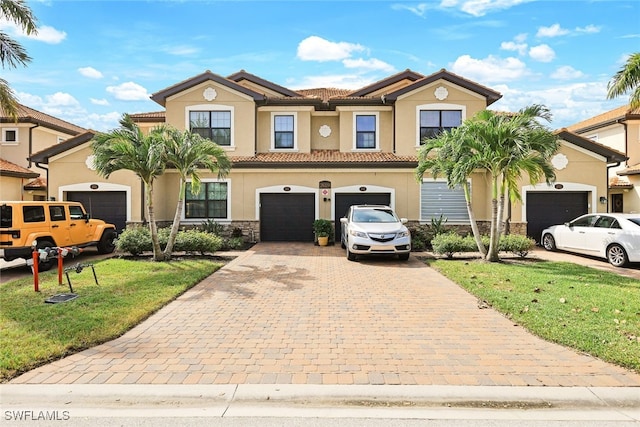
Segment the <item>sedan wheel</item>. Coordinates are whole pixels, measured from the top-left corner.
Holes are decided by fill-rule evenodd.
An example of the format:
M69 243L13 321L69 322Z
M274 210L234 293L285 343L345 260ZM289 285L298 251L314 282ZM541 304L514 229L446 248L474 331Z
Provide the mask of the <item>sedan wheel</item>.
M355 261L356 259L356 255L350 251L348 247L347 248L346 250L347 254L347 259L350 261Z
M553 251L556 250L556 246L555 241L552 235L547 233L542 238L542 244L545 249L549 251Z
M626 253L622 246L616 244L612 244L607 250L607 258L610 264L617 267L621 267L627 264L628 258Z

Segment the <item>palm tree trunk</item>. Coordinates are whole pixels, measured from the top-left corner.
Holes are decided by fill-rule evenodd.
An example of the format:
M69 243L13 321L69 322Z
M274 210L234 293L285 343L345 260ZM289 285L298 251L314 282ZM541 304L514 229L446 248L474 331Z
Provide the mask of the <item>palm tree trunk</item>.
M466 204L467 209L471 225L473 235L477 245L478 249L484 259L487 252L485 247L482 241L481 235L477 224L471 202L471 197L468 184L464 184L463 188L465 196Z
M490 241L489 250L486 259L491 262L495 262L499 261L498 248L498 238L499 234L498 232L499 228L498 219L498 181L497 177L492 177L492 199L491 203L492 205L491 218Z
M182 176L180 179L180 185L179 196L172 225L170 233L167 244L164 251L164 256L165 260L171 259L174 243L179 230L181 215L182 217L182 211L186 188L186 181Z
M155 217L153 202L153 183L145 183L146 197L147 199L145 204L149 223L149 227L151 236L153 253L153 261L164 261L164 256L161 249L159 241L157 227Z

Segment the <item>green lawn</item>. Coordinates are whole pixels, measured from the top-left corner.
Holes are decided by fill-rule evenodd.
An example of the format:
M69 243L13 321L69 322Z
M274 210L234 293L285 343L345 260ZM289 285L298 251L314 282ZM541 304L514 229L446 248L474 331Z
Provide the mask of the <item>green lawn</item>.
M498 263L489 263L478 260L439 260L425 261L431 266L480 299L486 301L494 308L540 337L581 351L640 373L640 281L608 272L564 262L551 262L535 260L510 260Z
M40 365L115 338L133 327L222 266L209 260L184 260L162 263L114 258L94 263L99 285L95 284L91 268L85 268L81 273L69 272L74 292L80 296L76 300L51 305L43 302L53 294L69 293L69 288L63 276L64 286L58 285L57 270L52 270L40 275L40 293L35 293L32 278L17 280L0 285L0 381L4 382L17 375Z

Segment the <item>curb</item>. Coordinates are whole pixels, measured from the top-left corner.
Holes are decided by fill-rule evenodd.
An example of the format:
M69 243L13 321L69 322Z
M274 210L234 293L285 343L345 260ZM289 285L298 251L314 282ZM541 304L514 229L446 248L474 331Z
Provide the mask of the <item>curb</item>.
M64 414L71 418L140 417L150 418L173 417L322 417L341 418L352 417L385 418L475 419L489 411L493 417L504 419L521 419L524 413L528 419L572 420L576 419L634 421L640 421L640 389L624 387L513 387L491 386L468 387L464 386L386 386L272 385L235 384L224 385L46 385L2 384L0 388L2 399L2 412L5 417L23 412Z

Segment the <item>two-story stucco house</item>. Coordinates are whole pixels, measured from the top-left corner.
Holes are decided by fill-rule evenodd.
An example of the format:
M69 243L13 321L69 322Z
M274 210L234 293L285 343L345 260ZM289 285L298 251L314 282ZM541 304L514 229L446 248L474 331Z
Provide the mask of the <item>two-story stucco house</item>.
M85 129L23 105L18 105L18 121L4 115L0 108L0 200L42 200L47 196L46 179L42 176L44 169L39 168L30 160L30 156L34 153L55 145L86 131Z
M463 193L458 189L449 189L443 180L416 180L417 153L423 138L457 126L502 97L496 91L444 70L428 75L406 70L357 90L320 89L292 90L243 71L224 77L208 71L154 93L152 98L164 111L131 115L141 128L150 128L163 122L210 137L224 149L234 162L231 172L224 180L202 171L203 190L198 194L187 193L182 221L186 225L211 220L242 229L249 238L265 241L313 241L312 223L315 218L328 218L338 222L350 205L358 203L387 204L413 223L427 223L443 214L450 224L469 225ZM558 222L558 206L566 216L605 209L597 200L607 194L607 165L624 159L623 154L562 129L558 134L563 140L562 148L554 159L558 178L555 186L522 184L523 203L514 203L509 210L510 229L514 232L537 234L544 226ZM48 165L51 196L79 201L122 213L121 219L114 219L111 212L99 212L102 218L121 224L144 221L142 188L140 182L130 172L120 171L105 180L92 171L90 144L93 133L87 132L57 146L35 154L31 160ZM178 194L178 174L169 170L156 181L155 209L158 221L172 221ZM481 169L471 177L472 201L477 218L484 223L490 220L489 181Z
M609 185L608 204L610 212L640 213L640 109L631 110L628 105L620 107L572 125L567 128L573 132L601 144L626 154L627 159L609 168Z

